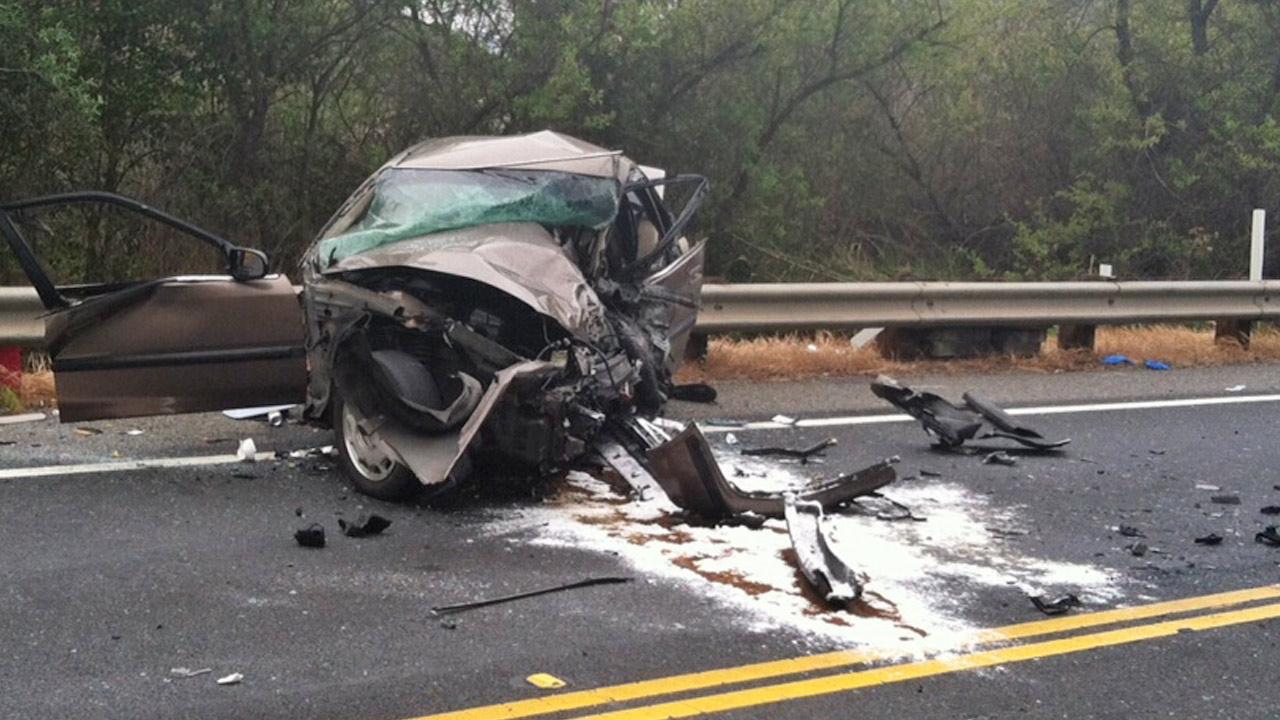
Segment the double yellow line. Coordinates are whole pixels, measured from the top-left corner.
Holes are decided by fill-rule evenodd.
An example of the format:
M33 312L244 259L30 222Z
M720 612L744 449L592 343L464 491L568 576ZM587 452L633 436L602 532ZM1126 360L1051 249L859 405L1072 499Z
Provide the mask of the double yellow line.
M712 689L718 692L578 717L636 720L695 717L950 673L1072 653L1170 636L1185 631L1199 631L1280 617L1280 602L1145 624L1131 624L1121 628L987 650L976 648L1086 629L1237 606L1280 598L1280 584L1121 609L1061 617L977 632L966 645L974 650L965 654L839 673L720 692L725 687L827 670L883 662L900 656L883 652L841 651L680 675L419 717L414 720L487 720L525 718L590 709Z

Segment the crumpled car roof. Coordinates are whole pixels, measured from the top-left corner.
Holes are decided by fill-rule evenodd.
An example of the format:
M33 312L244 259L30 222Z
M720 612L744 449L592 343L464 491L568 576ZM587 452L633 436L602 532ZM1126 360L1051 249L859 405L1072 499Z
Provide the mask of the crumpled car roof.
M407 150L389 164L393 167L442 170L473 170L517 167L530 169L553 170L600 177L612 177L624 183L635 165L618 151L607 149L551 130L544 130L528 134L509 136L458 136L425 141Z

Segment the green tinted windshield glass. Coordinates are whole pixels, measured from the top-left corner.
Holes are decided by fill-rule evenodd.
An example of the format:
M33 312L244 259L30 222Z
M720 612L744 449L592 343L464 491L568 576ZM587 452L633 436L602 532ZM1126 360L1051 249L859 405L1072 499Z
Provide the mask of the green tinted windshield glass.
M550 171L518 170L451 171L443 170L390 169L375 181L374 194L367 212L344 233L322 240L318 249L322 264L331 264L349 256L392 243L449 230L494 223L531 222L549 226L563 226L599 229L613 222L619 203L619 184L613 179Z

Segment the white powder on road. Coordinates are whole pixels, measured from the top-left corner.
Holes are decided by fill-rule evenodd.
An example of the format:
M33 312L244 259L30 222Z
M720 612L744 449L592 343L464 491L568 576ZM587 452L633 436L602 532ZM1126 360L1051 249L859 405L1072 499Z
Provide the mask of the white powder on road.
M1016 528L1020 513L1017 507L994 508L986 498L959 485L930 478L906 480L883 490L927 521L882 521L872 514L828 513L827 524L836 551L865 576L864 607L857 611L832 610L813 600L789 557L791 545L784 520L768 520L763 527L696 527L673 522L676 509L665 496L627 501L601 481L583 473L571 473L561 498L490 527L495 534L533 534L532 543L617 553L640 574L681 584L690 592L713 598L754 631L793 630L821 645L837 644L908 653L957 648L976 628L964 616L965 608L976 601L975 590L1006 587L1011 602L1026 602L1023 595L1074 591L1088 604L1111 602L1121 597L1120 575L1098 566L1056 561L1021 552L1019 537L999 537L987 528ZM744 490L780 490L806 481L794 465L783 465L733 454L719 455L727 477ZM869 511L876 500L865 500Z

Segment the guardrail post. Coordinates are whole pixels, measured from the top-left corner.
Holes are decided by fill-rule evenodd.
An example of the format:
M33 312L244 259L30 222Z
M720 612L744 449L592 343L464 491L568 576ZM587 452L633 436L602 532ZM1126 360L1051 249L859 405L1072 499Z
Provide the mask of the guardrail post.
M1057 345L1060 350L1071 350L1078 349L1093 350L1095 346L1096 333L1097 325L1070 324L1063 324L1058 326Z
M688 361L701 362L706 360L708 355L709 341L709 336L704 333L695 333L690 334L685 347L683 360Z
M1215 321L1215 342L1232 341L1236 342L1246 349L1250 343L1253 321L1237 319L1220 319Z
M1265 222L1266 212L1262 209L1254 209L1252 218L1249 280L1256 282L1262 281L1265 241Z

